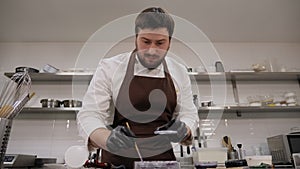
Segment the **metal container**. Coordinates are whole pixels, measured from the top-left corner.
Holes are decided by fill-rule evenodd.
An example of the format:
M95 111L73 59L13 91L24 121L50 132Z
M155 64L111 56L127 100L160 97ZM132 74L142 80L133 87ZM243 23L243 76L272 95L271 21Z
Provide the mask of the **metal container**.
M202 101L201 103L201 107L211 107L213 103L211 102L213 101Z
M62 103L64 106L65 107L82 107L82 101L76 100L63 100Z
M6 150L8 143L10 133L12 124L12 120L4 118L0 118L0 138L1 143L0 160L0 168L3 168L3 166Z
M222 62L221 61L217 61L216 63L215 61L216 72L224 72L224 68Z
M15 70L16 74L18 72L22 72L35 73L39 73L39 70L34 68L22 66L23 67L16 67Z
M42 105L42 107L52 108L55 107L60 107L61 105L61 101L60 100L48 99L41 99L40 102Z
M228 159L231 160L237 160L238 158L238 152L235 150L231 150L233 151L228 151Z

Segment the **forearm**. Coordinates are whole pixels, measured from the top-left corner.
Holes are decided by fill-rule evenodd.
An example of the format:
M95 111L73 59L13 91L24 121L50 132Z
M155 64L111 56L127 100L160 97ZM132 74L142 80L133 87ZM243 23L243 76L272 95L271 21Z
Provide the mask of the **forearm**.
M107 149L106 145L107 139L109 136L111 132L110 130L103 128L99 128L95 130L91 133L91 134L89 138L89 148L98 148Z

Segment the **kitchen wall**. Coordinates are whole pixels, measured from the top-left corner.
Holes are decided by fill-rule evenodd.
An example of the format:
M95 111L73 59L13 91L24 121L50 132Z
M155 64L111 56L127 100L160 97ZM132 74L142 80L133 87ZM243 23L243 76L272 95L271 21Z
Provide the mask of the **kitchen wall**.
M71 113L55 113L36 112L32 113L20 114L19 118L14 121L8 148L7 153L13 153L36 154L40 157L53 157L58 158L58 162L63 162L63 155L67 148L72 145L80 145L84 143L77 134L75 115ZM3 72L14 72L15 67L20 66L30 66L40 69L46 64L50 64L58 68L66 70L72 68L89 68L88 71L93 71L97 64L97 60L103 56L97 57L98 52L92 53L93 57L89 57L82 49L84 43L48 43L0 43L0 88L6 79ZM211 123L217 130L205 132L213 134L208 137L208 147L221 147L221 139L225 134L232 138L233 145L239 142L243 144L248 155L254 154L254 149L261 146L263 154L269 154L266 142L266 137L278 134L288 133L292 127L299 127L300 121L299 112L293 113L284 112L264 113L258 112L251 115L246 115L218 120L219 119L212 120ZM270 64L269 69L276 71L283 69L287 71L300 71L300 43L215 43L214 47L224 65L226 71L234 69L249 69L253 63ZM278 95L286 91L292 91L296 92L299 104L300 94L298 81L276 82L262 81L257 82L238 82L238 87L241 104L247 104L247 96L252 95L260 95L271 94ZM86 83L81 85L82 91L73 93L71 87L73 83L58 82L46 84L33 83L32 89L36 94L27 105L31 107L40 107L40 99L45 98L66 99L76 97L80 99L86 87ZM171 52L181 56L189 67L198 67L202 63L188 47L176 42L174 42ZM211 96L210 83L204 82L193 85L194 93L200 92L200 100L204 100L206 96ZM111 52L107 53L108 56L133 48L132 44L126 43L123 45L115 46ZM227 82L225 87L227 94L225 102L228 106L234 104L231 84ZM103 50L111 44L102 44L103 46L96 46L99 50ZM209 56L212 54L206 51L199 55ZM210 63L213 64L214 60Z

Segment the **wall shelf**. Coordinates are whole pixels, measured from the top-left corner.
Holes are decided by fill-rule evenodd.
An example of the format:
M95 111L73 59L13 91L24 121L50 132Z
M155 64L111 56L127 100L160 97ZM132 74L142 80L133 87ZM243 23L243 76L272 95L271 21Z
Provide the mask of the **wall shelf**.
M300 72L217 72L211 73L203 72L199 73L193 72L189 72L189 75L192 81L215 81L213 80L231 81L233 89L234 98L236 105L239 105L239 100L236 81L298 81L300 87ZM288 112L296 114L296 116L300 116L300 106L276 107L262 107L240 106L227 106L223 107L199 107L199 116L203 116L208 113L222 113L227 116L230 114L230 116L234 115L240 117L241 117L241 113L246 114L260 114L277 112ZM31 78L33 82L51 82L55 83L66 82L71 82L75 81L82 82L89 82L93 76L93 72L65 72L63 73L30 73ZM30 107L26 107L22 110L22 114L40 114L41 112L49 114L70 114L74 117L80 108L48 108ZM11 73L4 73L5 76L10 77L15 73L9 72ZM279 114L281 113L274 113Z
M93 73L29 73L30 76L33 82L53 81L55 82L66 81L64 82L79 81L90 81L93 75ZM15 73L11 73L12 72L8 73L4 73L4 75L10 78Z
M198 110L199 114L200 113L211 111L222 111L225 113L230 113L238 111L245 112L299 112L300 114L300 106L276 106L272 107L264 106L266 107L247 106L226 106L224 107L200 107ZM79 111L80 110L80 106L79 108L50 108L30 107L24 107L22 111L22 113L31 112L37 113L42 112L51 112L55 113L64 112L75 113Z
M286 117L295 117L300 118L300 106L289 106L265 107L243 106L227 106L223 107L200 107L198 110L199 117L203 119L207 117L210 112L210 118L218 117L227 118L266 118L270 117L274 118L279 117L281 118ZM48 117L46 118L57 117L70 118L75 119L76 115L80 108L53 108L31 107L25 107L21 112L20 116L24 119L25 118L36 118L38 119ZM269 113L271 115L265 115Z
M198 73L196 72L190 72L189 75L193 77L192 80L200 81L219 80L224 80L229 81L233 80L244 81L254 81L261 80L265 81L265 80L269 81L269 80L273 81L284 80L292 80L292 81L296 80L300 81L300 72L215 72L211 73L203 72Z
M24 107L21 112L22 113L29 113L27 112L36 113L46 112L49 113L58 113L62 112L69 113L76 113L81 109L79 108L48 108L32 107Z
M198 111L199 116L201 119L205 119L209 117L211 119L217 119L221 118L226 119L224 118L230 119L243 118L247 119L248 118L283 118L289 117L290 118L300 118L300 106L287 106L265 107L243 106L227 106L223 107L200 107Z
M47 119L47 120L51 119L58 120L56 119L63 120L61 119L70 120L74 120L76 119L76 115L80 108L51 108L33 107L24 107L21 112L16 118L19 119L37 119L35 120Z
M214 72L210 73L204 72L197 73L199 72L189 72L190 77L198 81L221 80L228 80L226 81L235 80L247 80L245 81L252 80L287 80L300 80L300 72ZM93 75L94 74L90 72L84 73L86 72L75 72L77 73L69 72L64 72L62 73L30 73L30 78L31 76L32 81L70 81L74 80L83 81L90 81ZM10 78L14 73L12 72L6 72L8 73L4 73L4 75Z
M222 111L225 113L230 113L239 111L242 112L299 112L300 115L300 106L277 106L271 107L265 106L265 107L247 106L226 106L224 107L200 107L198 112L200 113L204 112L213 111L217 112L218 111Z

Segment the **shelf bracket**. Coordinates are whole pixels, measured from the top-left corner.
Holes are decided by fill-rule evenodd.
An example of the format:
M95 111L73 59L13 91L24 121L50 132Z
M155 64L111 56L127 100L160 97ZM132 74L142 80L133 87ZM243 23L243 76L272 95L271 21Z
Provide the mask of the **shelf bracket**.
M236 79L235 75L232 74L231 77L231 81L233 90L233 94L235 103L239 106L240 105L238 93L236 81Z
M297 75L298 83L300 89L300 75Z
M237 110L236 113L237 117L241 117L242 115L240 110Z

